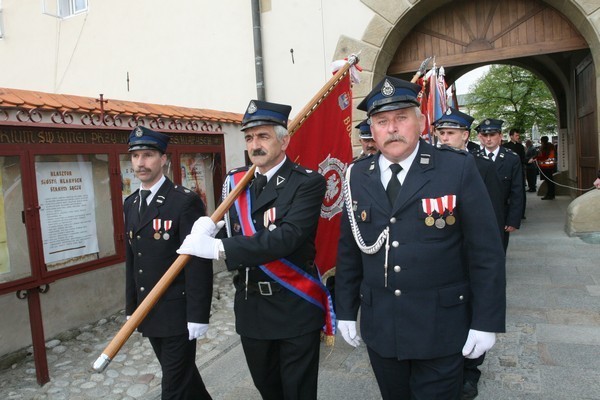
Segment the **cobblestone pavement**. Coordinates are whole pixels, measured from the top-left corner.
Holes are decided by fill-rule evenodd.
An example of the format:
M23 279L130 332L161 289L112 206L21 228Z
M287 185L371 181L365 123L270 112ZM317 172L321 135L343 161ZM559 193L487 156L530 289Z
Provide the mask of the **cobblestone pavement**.
M28 350L28 355L24 360L12 365L11 369L0 371L0 399L71 400L98 399L110 400L158 398L160 392L161 370L149 341L135 331L116 356L102 373L95 373L91 366L125 322L124 310L92 325L88 325L63 333L60 338L47 341L47 357L51 381L42 387L37 384L32 349ZM215 275L213 306L209 330L204 338L198 340L197 353L197 362L199 366L208 365L212 359L218 357L239 341L239 337L235 332L233 314L233 287L231 283L231 273L221 272Z
M482 370L478 400L583 400L600 399L600 260L600 244L596 237L592 242L566 236L563 225L569 198L559 196L555 201L544 202L533 194L528 194L527 218L518 232L512 234L507 256L507 332L498 336L496 345L487 355ZM149 342L135 332L102 374L94 373L91 366L125 321L122 312L91 325L67 332L47 342L49 366L51 381L42 387L37 386L32 354L0 373L0 400L17 399L81 400L102 398L106 400L137 399L159 400L161 372ZM218 272L215 276L213 311L207 337L198 341L197 364L209 391L215 400L259 400L260 396L252 384L238 337L234 330L233 291L230 272ZM322 346L319 375L319 399L376 400L380 398L364 346L355 349L348 346L339 335L334 348Z

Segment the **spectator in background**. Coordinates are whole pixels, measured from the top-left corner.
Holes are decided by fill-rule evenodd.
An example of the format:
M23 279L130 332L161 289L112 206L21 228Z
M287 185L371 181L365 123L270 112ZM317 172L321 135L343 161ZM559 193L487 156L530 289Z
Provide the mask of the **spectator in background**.
M546 195L541 200L553 200L555 197L555 184L552 179L555 171L556 173L556 155L555 146L549 142L548 136L542 136L540 140L541 144L538 155L534 157L541 172L541 179L546 181L547 187Z
M533 158L534 159L538 152L537 148L533 144L532 140L527 140L526 143L525 157L526 163L526 177L528 192L536 192L537 188L537 179L538 171L536 165L532 163Z

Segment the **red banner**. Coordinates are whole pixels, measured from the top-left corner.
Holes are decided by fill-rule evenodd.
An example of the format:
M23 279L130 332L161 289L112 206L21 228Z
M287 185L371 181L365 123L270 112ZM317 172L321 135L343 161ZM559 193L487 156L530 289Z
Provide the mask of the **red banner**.
M286 153L291 160L309 169L316 170L325 177L327 184L327 189L321 210L321 214L316 237L316 246L317 252L315 262L322 276L327 277L335 273L334 269L336 260L341 217L344 204L342 192L342 182L347 165L352 161L352 146L351 142L352 122L352 101L350 73L347 73L329 93L301 126L294 134Z

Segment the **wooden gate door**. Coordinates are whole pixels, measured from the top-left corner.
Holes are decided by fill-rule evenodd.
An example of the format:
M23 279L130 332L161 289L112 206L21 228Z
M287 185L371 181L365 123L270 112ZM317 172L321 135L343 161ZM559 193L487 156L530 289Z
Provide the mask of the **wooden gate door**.
M576 128L577 158L578 162L577 169L578 188L590 188L595 179L598 169L598 135L596 109L596 85L594 64L591 56L587 56L576 68L576 97L577 121Z

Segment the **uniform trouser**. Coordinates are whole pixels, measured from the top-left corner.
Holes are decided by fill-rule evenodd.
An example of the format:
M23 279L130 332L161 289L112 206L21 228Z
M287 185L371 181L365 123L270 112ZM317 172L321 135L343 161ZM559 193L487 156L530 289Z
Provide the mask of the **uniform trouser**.
M317 400L317 389L320 343L320 331L317 330L301 336L290 338L274 340L261 340L241 336L241 342L249 369L254 383L264 400Z
M161 383L161 387L162 391L161 396L161 400L210 400L212 399L206 389L199 372L195 363L196 349L196 340L189 341L187 333L183 335L168 337L149 337L149 340L160 363L163 375Z
M478 368L484 361L486 352L479 357L475 359L471 359L467 358L464 359L464 369L463 376L464 374L463 380L472 382L476 386L481 376L481 372Z
M531 168L527 168L526 171L527 185L529 190L532 190L536 189L537 185L536 180L537 182L537 169Z
M383 400L455 400L460 398L463 382L463 354L459 353L449 356L425 360L399 360L395 358L384 358L367 346L371 364L380 389Z

